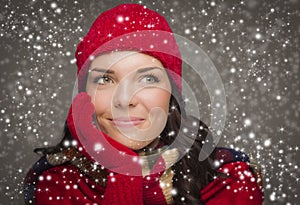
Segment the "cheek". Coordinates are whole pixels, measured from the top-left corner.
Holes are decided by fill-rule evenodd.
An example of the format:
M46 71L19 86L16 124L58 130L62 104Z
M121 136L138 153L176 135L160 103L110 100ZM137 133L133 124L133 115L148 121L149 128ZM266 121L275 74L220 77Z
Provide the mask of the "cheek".
M100 115L104 114L106 110L110 109L111 105L111 103L112 97L111 92L96 91L91 97L92 97L92 103L94 104L95 110L96 115Z
M163 109L166 113L168 113L169 107L170 95L171 97L170 93L164 90L155 90L151 91L147 91L140 93L140 98L143 103L149 112L152 108L156 107L159 107Z

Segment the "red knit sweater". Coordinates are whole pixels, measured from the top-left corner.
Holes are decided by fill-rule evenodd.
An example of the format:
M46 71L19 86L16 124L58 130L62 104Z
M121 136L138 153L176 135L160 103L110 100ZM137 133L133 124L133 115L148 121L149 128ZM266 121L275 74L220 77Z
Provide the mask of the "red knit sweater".
M43 172L38 183L35 193L35 201L37 205L49 205L58 204L62 205L81 204L117 205L128 204L132 205L153 204L167 204L164 194L155 176L151 177L136 177L126 176L119 174L108 173L107 179L107 183L105 188L96 183L72 165L64 165L60 166L56 166ZM217 178L201 191L201 199L205 204L210 205L218 204L231 205L239 204L240 205L261 205L263 200L263 195L247 163L243 162L232 162L222 166L218 171L225 173L229 173L229 177L225 178Z

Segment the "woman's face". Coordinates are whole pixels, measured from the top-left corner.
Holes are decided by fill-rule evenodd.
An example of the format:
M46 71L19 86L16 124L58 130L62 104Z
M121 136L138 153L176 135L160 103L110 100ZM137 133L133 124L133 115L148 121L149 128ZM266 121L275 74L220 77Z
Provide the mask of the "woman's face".
M99 127L102 131L115 140L131 149L136 150L143 148L148 145L157 138L164 128L166 124L169 107L169 103L171 95L171 86L165 69L159 60L149 55L131 51L120 51L101 55L95 58L91 64L87 81L86 91L92 98L92 103L94 104L96 117Z

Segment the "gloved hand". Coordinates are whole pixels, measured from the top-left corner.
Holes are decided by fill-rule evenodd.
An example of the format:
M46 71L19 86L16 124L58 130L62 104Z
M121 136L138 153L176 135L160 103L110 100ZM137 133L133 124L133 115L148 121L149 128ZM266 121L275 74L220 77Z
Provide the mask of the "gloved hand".
M98 162L106 168L117 173L128 174L137 176L141 176L141 166L140 166L137 153L128 148L114 140L98 129L93 124L92 120L95 110L94 106L91 101L91 97L85 92L80 92L74 99L68 114L67 121L68 126L70 131L72 135L78 142L77 148L86 156Z

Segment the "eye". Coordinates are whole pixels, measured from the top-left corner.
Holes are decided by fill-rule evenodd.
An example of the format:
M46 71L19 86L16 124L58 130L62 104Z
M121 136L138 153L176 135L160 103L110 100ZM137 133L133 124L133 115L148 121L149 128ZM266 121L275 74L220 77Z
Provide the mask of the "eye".
M153 74L148 74L141 77L141 82L148 84L155 83L156 83L160 82L159 78Z
M108 76L102 75L104 76L99 76L94 79L94 83L96 83L102 85L109 84L113 83L113 80Z

